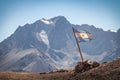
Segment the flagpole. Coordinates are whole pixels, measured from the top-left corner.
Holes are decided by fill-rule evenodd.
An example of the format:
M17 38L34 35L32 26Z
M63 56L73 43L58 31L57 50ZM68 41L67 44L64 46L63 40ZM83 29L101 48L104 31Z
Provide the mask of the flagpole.
M84 59L83 58L82 52L80 48L80 46L75 35L75 32L73 26L72 29L74 34L74 38L75 37L78 49L82 60L82 63Z

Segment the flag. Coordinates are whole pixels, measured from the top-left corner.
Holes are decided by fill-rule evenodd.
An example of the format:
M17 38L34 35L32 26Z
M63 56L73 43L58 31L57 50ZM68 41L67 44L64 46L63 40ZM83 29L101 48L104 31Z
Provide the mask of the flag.
M93 38L92 34L87 31L80 31L80 32L73 28L74 32L74 33L76 37L79 42L86 42L92 40Z

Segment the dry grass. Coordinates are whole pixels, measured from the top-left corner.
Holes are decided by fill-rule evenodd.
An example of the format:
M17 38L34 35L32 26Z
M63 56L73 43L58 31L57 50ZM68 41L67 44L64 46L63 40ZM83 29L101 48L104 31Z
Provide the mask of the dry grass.
M46 73L36 73L20 72L0 72L0 80L120 80L120 59L119 59L117 60L116 60L112 62L103 64L98 67L95 68L88 71L82 73L74 74L73 71L62 70L54 72Z
M60 72L46 73L42 73L44 74L38 73L33 73L19 72L1 72L0 75L0 80L68 80L69 78L68 74L69 75L71 75L71 73L67 72Z

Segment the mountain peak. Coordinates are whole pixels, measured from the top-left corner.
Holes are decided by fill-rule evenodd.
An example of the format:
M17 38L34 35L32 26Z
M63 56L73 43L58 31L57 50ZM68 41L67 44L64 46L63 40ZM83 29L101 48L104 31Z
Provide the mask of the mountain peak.
M63 16L57 16L53 18L51 18L52 21L53 19L53 21L57 19L58 20L63 19L61 20L65 20L67 19Z
M58 22L70 22L63 16L56 16L56 17L49 19L55 23Z
M60 21L61 22L68 22L68 20L63 16L56 16L56 17L48 19L43 18L39 20L45 24L49 25L50 24L55 24L55 23Z

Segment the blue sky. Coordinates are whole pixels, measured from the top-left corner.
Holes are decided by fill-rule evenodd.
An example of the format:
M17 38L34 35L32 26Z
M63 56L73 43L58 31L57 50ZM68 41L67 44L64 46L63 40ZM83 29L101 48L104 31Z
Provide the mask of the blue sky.
M116 29L120 28L120 0L0 0L0 42L2 41L9 36L16 30L19 25L23 26L24 25L27 23L33 23L38 20L42 18L46 18L47 19L57 16L61 15L66 17L72 24L77 24L81 25L82 24L86 24L93 25L99 28L103 28L105 30L110 30L108 29L114 30L118 30Z

